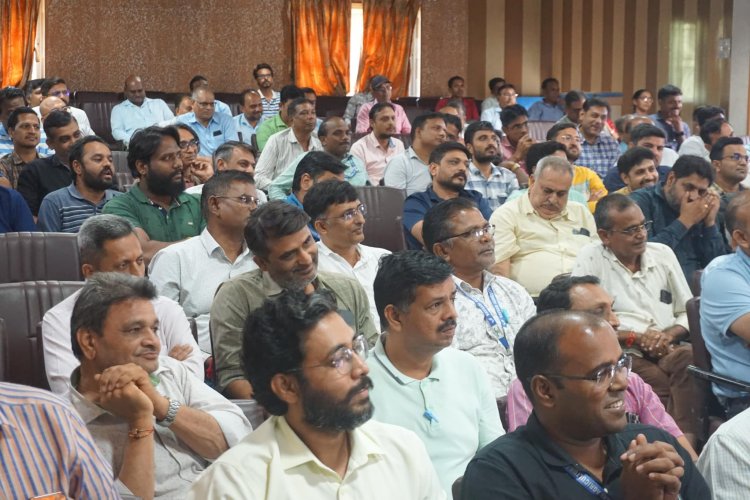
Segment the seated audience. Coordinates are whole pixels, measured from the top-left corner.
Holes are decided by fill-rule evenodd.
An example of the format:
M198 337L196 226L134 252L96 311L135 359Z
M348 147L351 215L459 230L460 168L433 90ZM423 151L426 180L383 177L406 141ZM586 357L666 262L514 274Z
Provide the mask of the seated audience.
M161 99L152 99L147 97L140 76L130 75L126 80L124 86L124 95L126 99L112 108L110 120L112 135L116 140L122 141L127 145L131 137L136 130L160 123L174 118L174 115L165 102Z
M465 97L465 82L463 77L459 76L453 76L448 81L448 87L450 92L449 96L440 98L436 104L435 111L440 111L451 100L460 100L464 106L465 114L465 121L471 122L479 120L479 113L476 107L476 103L474 99L470 97Z
M179 303L187 316L195 318L199 345L204 354L211 355L211 342L209 334L209 315L215 292L222 283L236 276L257 268L244 240L244 230L250 215L259 205L252 175L244 172L230 170L217 173L204 186L201 202L201 207L206 226L201 234L162 249L154 256L149 265L149 277L161 295Z
M194 111L195 104L193 95L197 89L201 88L210 89L209 82L207 78L201 75L196 75L189 81L189 90L191 95L192 107L190 111ZM225 114L231 117L232 116L231 109L227 104L215 98L215 103L214 108L216 113L220 113Z
M470 124L466 129L464 135L465 144L471 155L471 160L468 168L469 174L467 182L467 187L472 190L478 191L487 201L493 211L503 204L511 193L519 188L521 184L528 185L528 176L523 168L514 162L510 167L516 171L501 166L502 156L495 140L495 132L493 126L488 122L481 121Z
M436 147L430 155L429 171L432 178L431 184L425 191L413 193L406 198L403 209L403 227L408 249L422 249L424 244L422 236L422 227L424 216L431 207L446 199L463 198L472 200L486 219L492 215L492 210L487 201L479 192L465 188L467 179L470 152L462 145L455 142L446 142Z
M239 140L249 145L253 145L253 139L263 118L263 105L260 95L256 90L250 89L245 89L240 96L240 113L234 117L238 132Z
M307 192L316 184L328 180L344 180L344 173L347 167L330 154L320 151L313 151L305 155L297 165L292 182L292 188L291 192L284 200L284 201L301 209ZM317 242L317 234L310 225L311 230Z
M122 216L135 226L135 233L141 242L147 263L156 252L173 243L199 234L204 226L198 199L184 192L185 184L182 172L182 164L179 145L180 139L177 129L173 127L162 128L154 126L136 132L130 142L128 154L128 165L133 177L140 179L128 192L115 198L105 205L104 213Z
M700 106L694 109L693 117L698 126L698 130L696 135L692 135L683 141L679 148L679 155L686 155L686 154L698 156L710 161L709 153L712 145L721 135L731 136L733 132L731 125L725 120L725 112L722 108L715 106ZM715 123L718 127L706 133L704 138L703 128L709 121L713 121L719 119Z
M78 234L78 242L83 276L86 280L99 272L120 272L139 277L146 275L141 247L132 227L125 219L110 215L99 215L86 220ZM78 290L45 313L42 323L42 332L46 375L52 391L64 395L68 395L70 374L78 364L71 349L70 338L70 322L71 314L80 294ZM204 375L203 360L184 313L177 303L164 297L156 297L153 302L160 324L158 334L161 341L161 354L183 362L188 370L201 379Z
M12 141L12 150L0 158L0 172L7 182L1 184L13 189L17 189L17 182L21 171L31 162L40 158L37 148L40 142L41 132L40 119L30 107L19 107L12 111L6 120L2 122L0 126L7 126L9 136Z
M610 112L609 104L605 101L595 98L585 100L580 116L581 152L577 160L579 164L592 170L603 178L608 171L616 162L620 153L619 146L616 140L604 129Z
M490 122L496 130L501 130L503 125L501 113L507 107L516 105L516 99L518 95L514 85L507 83L503 83L499 88L497 94L497 99L498 105L483 110L479 120Z
M716 257L725 253L725 247L716 220L720 205L720 198L709 189L714 179L714 170L708 162L699 157L687 155L679 158L669 173L664 183L635 191L630 196L638 204L646 219L653 222L648 231L648 240L666 245L674 251L687 279L692 279L694 271L703 268Z
M74 178L70 185L49 193L42 201L39 212L38 224L40 231L77 233L86 219L101 212L105 204L121 193L111 189L113 184L114 170L111 150L105 141L97 136L87 136L75 142L70 150L69 159Z
M666 135L666 146L674 151L678 151L683 141L691 136L690 126L682 120L680 115L683 105L683 97L681 89L671 84L667 84L659 89L657 95L659 108L657 113L649 116L655 123Z
M332 291L336 298L340 312L358 333L365 335L369 342L373 344L378 332L369 315L369 306L365 292L357 281L341 275L318 272L318 249L307 226L309 218L302 210L282 201L272 200L255 210L251 216L245 230L245 239L259 269L242 274L224 283L217 291L210 313L210 329L212 337L219 389L231 397L247 399L252 397L252 387L243 377L243 369L240 357L243 326L249 313L261 306L266 298L278 295L283 290L299 290L310 294L315 290L326 289Z
M443 112L444 118L446 125L446 137L447 141L464 143L463 136L463 122L460 116L447 112ZM449 110L452 108L443 108Z
M336 298L330 291L320 290L309 294L287 292L266 301L250 314L244 326L242 355L245 375L255 389L257 400L272 416L257 429L217 460L194 484L187 499L206 500L229 498L286 499L297 497L312 500L347 497L365 500L410 500L445 499L444 493L421 440L413 433L403 428L370 420L374 410L368 394L373 387L365 360L368 351L367 340L340 315Z
M43 124L47 137L47 145L54 150L54 155L31 161L18 175L18 190L26 201L34 216L38 215L42 201L47 194L70 185L73 175L69 160L69 153L74 143L83 136L74 116L64 111L53 111L47 117Z
M373 101L374 99L370 90L368 81L368 86L361 92L356 93L349 98L344 112L343 117L348 126L352 128L352 121L355 120L355 126L359 110L363 104Z
M71 402L86 424L100 450L110 464L120 486L143 498L176 498L186 493L200 473L226 450L253 430L239 408L222 397L189 372L183 365L168 357L160 357L159 320L151 303L157 296L155 287L146 279L119 273L99 273L88 281L79 295L71 315L70 334L74 354L81 364L71 375Z
M183 177L185 185L188 189L192 189L204 183L213 175L214 171L210 157L203 156L199 156L200 142L196 133L192 128L187 125L178 122L174 127L177 128L180 140L179 144L181 153ZM194 192L185 190L191 194Z
M619 331L620 321L612 309L613 299L600 285L600 280L594 275L572 276L565 274L557 277L540 293L537 303L537 313L555 309L587 312L598 316L607 321L615 332ZM655 426L671 434L684 449L689 452L693 460L698 459L695 451L651 387L636 373L630 372L624 396L624 402L628 415L628 422L639 423ZM513 431L526 423L534 408L525 393L521 381L516 378L511 384L508 396L508 417L509 431Z
M495 264L492 271L520 283L534 297L549 284L553 277L571 270L576 256L582 247L596 238L596 227L592 216L587 207L577 203L567 203L574 170L567 159L550 156L541 160L534 171L528 193L506 203L495 211L489 220L496 227L495 248Z
M716 174L711 189L721 197L725 205L732 196L745 189L741 183L748 175L748 153L742 139L738 137L722 137L713 144L710 154L711 164Z
M268 140L271 136L289 127L291 123L291 119L287 114L287 108L290 103L295 100L304 97L303 91L294 85L287 85L281 89L278 109L278 113L274 113L271 117L268 113L268 109L264 106L264 115L263 120L256 130L256 140L259 151L263 151Z
M478 451L504 433L488 377L478 361L470 354L451 348L456 329L457 314L453 302L456 292L451 266L436 256L420 251L407 251L383 257L374 283L375 299L384 332L374 347L369 364L373 387L370 392L375 420L400 426L415 432L424 442L444 490L450 493L453 482L464 473L467 464Z
M368 179L364 163L357 157L350 154L351 138L351 131L342 118L338 117L328 117L323 121L318 129L317 136L322 146L322 150L336 158L337 161L345 165L344 180L355 186L362 186L366 184ZM281 199L287 196L291 191L292 183L297 166L308 153L302 153L293 160L273 181L268 190L270 199Z
M41 88L45 78L38 78L36 79L29 79L24 87L24 92L26 101L26 105L31 108L38 107L43 99Z
M504 165L514 172L520 167L525 169L526 156L528 149L535 142L529 134L528 127L528 112L520 105L515 104L503 108L501 115L503 136L500 141L500 151L505 162Z
M494 228L485 218L472 201L464 198L456 198L436 204L426 214L422 230L427 251L440 257L453 267L453 280L456 286L455 305L457 316L457 324L452 346L471 354L478 359L490 377L493 392L496 400L507 394L509 384L515 377L515 369L512 356L512 346L517 332L525 321L534 315L536 310L533 300L522 286L506 278L495 275L488 271L494 263Z
M316 121L315 110L312 102L303 97L294 100L287 106L286 112L291 122L290 127L270 137L257 163L255 178L259 189L268 189L272 182L277 177L299 156L306 152L313 151L319 151L323 149L321 142L313 133Z
M192 112L193 104L192 97L187 94L178 94L175 98L174 104L175 110L174 112L175 116L178 116ZM160 123L159 125L162 126L166 124Z
M710 493L704 479L696 469L688 452L667 432L647 425L628 423L624 398L632 359L621 350L611 326L603 319L586 312L556 310L538 315L524 325L516 338L514 349L517 374L534 409L526 425L487 446L469 463L462 481L462 498L466 500L552 498L614 498L631 499L656 498L711 499Z
M545 121L556 122L562 118L565 114L563 106L560 100L560 86L559 81L555 78L547 78L541 82L542 100L535 102L529 109L529 120L536 121Z
M444 115L436 112L417 116L414 121L411 137L412 145L402 153L395 156L387 163L381 183L386 186L394 187L406 190L406 195L425 190L431 183L429 168L429 159L432 152L437 146L446 141L446 127Z
M491 95L486 98L482 101L481 108L482 113L486 110L490 108L499 108L499 98L500 88L506 83L504 79L500 77L493 77L488 81L488 85L491 93Z
M635 91L632 97L633 108L632 108L633 114L640 116L647 116L653 105L653 97L651 92L647 89L642 88Z
M0 495L4 498L72 498L112 500L121 498L114 485L111 467L103 457L78 414L64 401L40 389L0 381L0 425L4 431L0 448L0 461L3 465L3 479L0 483ZM425 456L424 462L430 462Z
M388 78L382 75L377 75L371 78L369 86L374 100L361 105L357 115L356 127L355 129L356 133L367 133L370 129L370 110L376 103L392 103L395 114L396 134L410 134L412 130L412 126L402 106L391 101L392 91L392 84Z
M706 480L714 498L725 500L743 500L750 489L750 478L747 474L750 463L750 447L747 430L750 423L750 410L746 410L727 422L722 424L711 436L706 444L696 465Z
M580 124L580 119L584 104L586 100L586 96L583 92L575 90L569 90L566 94L564 100L564 111L565 115L557 121L558 125L564 123L578 125Z
M655 156L651 150L647 148L639 146L635 146L627 150L618 158L617 165L617 169L621 179L626 186L616 191L617 194L629 195L633 192L637 190L654 186L659 182L659 175L655 161Z
M95 134L91 127L86 113L81 109L70 105L70 97L71 93L67 86L65 80L59 77L52 77L47 79L42 83L41 92L43 97L55 97L60 99L65 103L66 111L74 117L80 129L82 135L86 136Z
M273 90L274 78L272 67L266 63L260 63L253 68L253 76L258 86L258 91L261 98L262 111L262 118L267 119L276 115L280 110L281 103L283 99L280 92Z
M396 133L395 118L395 111L392 103L376 103L369 111L371 132L357 140L351 147L350 153L363 162L371 185L378 186L382 180L387 163L394 157L404 152L404 144L400 139L393 137Z
M664 182L674 163L678 157L673 150L665 147L666 136L662 130L654 125L650 118L646 117L638 117L630 121L628 125L630 125L629 134L630 140L628 144L628 148L639 147L643 147L651 150L654 156L654 161L660 182ZM615 192L625 187L625 184L621 177L616 163L608 171L603 180L606 189L610 192Z
M617 336L625 351L633 357L633 370L652 386L664 405L691 442L696 431L692 414L693 398L693 383L686 366L692 362L692 346L679 344L689 338L686 303L692 294L673 251L663 244L648 241L647 233L651 223L632 199L619 193L602 198L594 215L600 240L580 249L572 271L572 275L594 275L599 277L603 288L615 297L612 308L621 323Z
M36 226L32 215L23 197L15 190L7 188L0 182L0 233L15 232L36 231ZM0 173L0 181L4 179Z
M359 199L358 193L350 183L332 180L315 184L305 196L304 208L320 238L318 245L319 270L326 272L343 274L355 279L361 284L367 295L371 317L376 326L380 324L374 300L373 284L381 256L392 253L384 249L363 245L367 208Z
M729 203L726 214L726 222L731 238L736 245L736 249L733 253L716 258L705 268L701 277L701 295L700 316L701 332L711 358L712 372L750 382L750 357L747 352L750 336L750 194L744 192L735 196ZM727 417L731 418L750 407L750 394L729 386L713 384L713 391L727 412Z
M177 117L175 122L185 124L194 130L200 141L199 155L210 156L218 146L229 140L238 140L238 133L236 125L230 114L216 111L216 103L213 91L207 87L199 86L192 92L193 111Z

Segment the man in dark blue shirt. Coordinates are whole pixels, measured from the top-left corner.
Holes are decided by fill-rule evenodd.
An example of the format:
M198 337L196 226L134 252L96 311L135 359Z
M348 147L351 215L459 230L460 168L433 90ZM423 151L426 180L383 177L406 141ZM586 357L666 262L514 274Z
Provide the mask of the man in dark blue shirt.
M30 210L22 196L16 191L0 185L0 233L30 231L36 231L36 227Z

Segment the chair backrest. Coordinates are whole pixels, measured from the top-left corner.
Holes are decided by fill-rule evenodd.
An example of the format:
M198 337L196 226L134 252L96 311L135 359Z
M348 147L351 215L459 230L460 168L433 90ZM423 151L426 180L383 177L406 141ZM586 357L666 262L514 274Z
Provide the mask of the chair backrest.
M688 300L686 304L686 311L688 318L689 333L693 351L693 359L696 366L707 371L711 371L711 357L706 347L702 334L700 324L700 296L696 296Z
M21 232L0 234L0 283L10 283L26 281L46 280L79 281L83 279L76 235L65 233Z
M5 326L5 321L0 317L0 381L6 381L6 369L8 361L6 359L5 354L7 350L6 346L8 341Z
M403 207L406 196L406 190L391 187L377 186L356 186L360 201L366 205L368 210L367 220L364 231L365 235L364 244L371 246L383 248L395 252L406 248L402 225Z
M699 297L701 294L701 280L703 272L703 269L695 270L691 278L690 284L689 284L691 291L695 297Z
M5 371L2 376L6 381L49 389L45 371L41 339L38 335L37 326L47 311L82 287L84 282L76 281L26 281L28 282L0 284L0 317L4 320L6 336L5 351Z
M267 416L262 406L254 399L232 399L231 402L237 405L243 412L243 413L251 424L253 429L256 429L266 420Z
M529 121L528 126L529 134L532 139L537 142L542 142L546 141L546 136L548 131L554 126L555 122L547 121Z

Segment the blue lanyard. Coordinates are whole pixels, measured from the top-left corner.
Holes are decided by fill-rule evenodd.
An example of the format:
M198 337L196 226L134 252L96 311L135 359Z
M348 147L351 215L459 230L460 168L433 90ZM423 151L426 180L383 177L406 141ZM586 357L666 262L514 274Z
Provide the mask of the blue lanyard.
M505 331L509 324L509 317L507 311L500 306L492 288L488 285L488 294L495 310L499 317L501 327L498 327L498 322L484 303L469 294L459 286L458 289L480 309L491 329L497 333L498 337L498 341L502 344L504 348L509 350L510 346L505 334Z
M612 500L612 498L604 488L593 478L588 474L575 468L575 467L568 465L564 467L564 470L580 485L592 495L595 496L601 500Z

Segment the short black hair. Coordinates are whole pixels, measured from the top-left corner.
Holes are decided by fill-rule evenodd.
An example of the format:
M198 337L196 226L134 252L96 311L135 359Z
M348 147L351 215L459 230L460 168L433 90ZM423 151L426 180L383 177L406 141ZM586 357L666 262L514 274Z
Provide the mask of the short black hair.
M360 198L356 190L349 182L337 180L327 180L323 182L317 183L306 193L303 204L305 212L309 215L310 219L314 221L323 216L330 206L345 203L354 202Z
M272 77L274 73L272 68L269 64L265 63L258 63L260 64L256 65L252 72L254 79L258 78L257 73L258 75L259 70L264 69L268 69L271 73Z
M452 151L460 151L464 153L469 159L471 156L467 148L463 144L452 141L442 143L435 148L431 153L429 159L429 163L439 164L442 160L446 154Z
M129 168L133 177L137 179L140 175L136 167L136 162L141 161L148 164L161 145L164 138L172 137L178 146L180 142L179 134L176 127L171 126L165 127L151 126L136 131L129 142L127 159Z
M546 138L547 141L554 141L556 137L561 131L566 130L571 128L576 130L576 134L578 129L576 124L572 123L568 123L562 122L564 123L557 123L550 128L547 133Z
M209 216L209 199L213 196L221 196L226 194L230 190L232 182L241 182L253 185L255 184L253 176L247 172L236 170L224 170L226 171L217 172L203 184L201 196L201 210L203 218L207 221Z
M719 161L723 158L724 154L724 148L729 145L737 145L744 146L743 140L739 137L720 137L713 146L710 153L710 159L715 161Z
M436 256L423 251L407 250L383 256L380 260L379 267L373 285L376 309L381 319L381 328L386 331L388 326L384 310L390 303L402 311L406 311L415 300L417 287L429 285L440 284L451 277L453 269L447 262Z
M720 133L722 128L725 123L728 123L726 119L720 116L719 117L713 118L707 121L701 126L700 131L700 136L702 141L706 144L710 144L711 135L713 134Z
M611 230L613 226L610 216L612 211L619 213L637 204L629 196L618 193L612 193L600 199L597 203L594 213L594 218L597 229Z
M199 140L198 136L194 129L188 125L183 123L175 123L174 127L179 130L183 130L188 132L191 133L194 138L194 139ZM179 136L179 132L178 133L178 138Z
M454 76L452 76L448 81L448 87L450 88L452 85L454 81L458 80L465 81L464 78L458 75Z
M269 255L269 241L296 233L305 227L310 220L307 214L301 209L282 200L272 200L258 207L251 215L245 228L244 235L249 249L254 255L265 258Z
M495 77L491 79L490 79L488 83L489 89L491 92L494 91L495 86L500 82L505 83L505 79L501 77Z
M4 88L0 90L0 111L6 102L11 100L20 98L24 100L24 107L26 104L26 100L24 92L18 88L9 86Z
M575 286L588 284L595 285L600 285L600 281L598 277L591 275L577 276L573 276L569 273L565 273L557 276L541 291L538 297L536 307L537 313L541 313L550 310L558 309L567 310L571 309L572 305L570 296L570 292Z
M565 107L569 107L576 102L583 100L586 101L586 96L583 92L576 90L569 90L565 96Z
M700 177L708 180L710 185L714 182L715 172L709 161L708 161L701 157L693 155L682 155L676 160L669 173L674 173L675 180L690 176L691 175L696 174Z
M41 86L41 92L43 96L48 97L50 89L56 85L63 84L67 85L66 81L62 77L55 76L45 79Z
M230 160L234 153L235 149L239 149L253 155L254 159L258 159L258 153L251 145L241 141L230 140L225 142L216 148L216 149L212 155L212 163L215 170L217 170L218 164L218 160L221 159L227 162Z
M85 136L75 142L69 152L69 162L71 166L74 161L83 164L82 158L83 158L85 147L88 144L96 142L105 145L109 150L110 146L106 141L98 136L93 135L91 136Z
M196 75L194 76L193 76L189 83L189 88L191 92L195 89L194 88L198 82L203 81L208 82L208 80L205 76L201 75Z
M340 116L332 115L334 116L329 116L322 120L317 132L318 138L325 137L327 136L329 132L328 129L329 123L334 120L344 120ZM352 129L346 129L350 131Z
M416 116L412 122L412 129L410 134L412 142L414 141L415 135L417 129L421 130L425 128L426 122L430 120L439 119L445 122L445 117L443 113L437 112L431 112Z
M288 117L292 117L296 115L297 109L305 104L313 105L312 101L309 100L304 97L300 97L291 101L287 108L286 112Z
M503 108L500 114L500 119L502 123L504 128L508 126L515 120L519 118L524 116L528 117L528 112L522 105L516 104Z
M495 129L491 123L487 121L476 121L468 125L464 131L464 140L465 144L472 144L473 139L475 134L480 131L490 131L495 133Z
M605 107L608 113L610 112L610 108L609 103L599 98L593 97L594 98L587 99L584 103L582 108L584 112L588 110L593 107Z
M300 368L305 358L303 348L309 332L326 316L337 311L337 300L331 291L321 288L308 295L300 291L286 290L277 296L265 299L261 306L248 314L242 333L242 363L246 377L253 387L254 397L269 413L278 416L286 414L288 405L273 392L271 381L275 375L292 372Z
M382 110L386 108L389 108L395 111L395 108L393 104L389 102L379 102L374 104L370 110L368 115L370 120L375 120L377 114Z
M544 158L553 154L557 151L567 152L565 145L556 141L546 141L544 142L532 144L527 153L526 160L526 170L529 175L532 175L538 163Z
M655 154L649 149L644 147L636 146L624 152L617 160L617 169L619 174L627 175L630 171L632 169L641 163L646 160L655 160Z
M649 137L658 137L666 139L666 136L663 130L656 126L648 123L642 123L631 129L630 134L630 139L633 144L635 144L644 138Z
M552 84L550 83L555 83L559 85L559 80L553 77L549 77L549 78L544 79L541 84L541 88L546 90L547 85Z
M38 116L33 109L27 106L23 106L18 108L11 112L7 120L8 129L15 129L21 115L30 114L37 116L37 120L39 121Z
M48 138L54 135L53 131L59 128L65 127L69 125L73 122L78 122L71 114L66 111L60 110L52 110L46 117L43 123L43 129Z
M700 128L708 121L715 118L726 115L725 111L723 108L716 106L699 106L694 112L694 117Z
M422 234L425 246L425 250L430 253L434 253L433 247L435 243L442 242L451 236L453 232L453 225L452 220L453 216L463 210L477 209L477 205L471 199L460 197L444 200L433 206L427 211L423 219Z
M40 78L36 79L29 79L24 87L24 92L27 96L37 89L41 89L41 87L45 80L44 78Z
M187 94L181 93L175 95L173 103L174 104L175 110L177 110L184 99L187 98L191 100L192 102L192 96Z
M457 116L452 114L444 113L444 117L446 124L446 126L451 125L455 126L460 133L463 128L462 120Z
M671 84L667 84L658 90L657 99L662 100L672 96L678 96L683 94L680 88Z
M304 98L304 94L298 86L290 84L281 88L280 93L280 104L300 98Z
M325 172L330 172L336 175L343 173L347 167L339 160L329 153L322 151L310 151L299 161L294 174L292 184L292 192L295 193L301 189L301 182L303 174L307 174L315 181Z
M650 92L649 90L644 88L639 88L641 89L636 90L632 96L632 100L634 100L639 99L641 95L645 92Z

